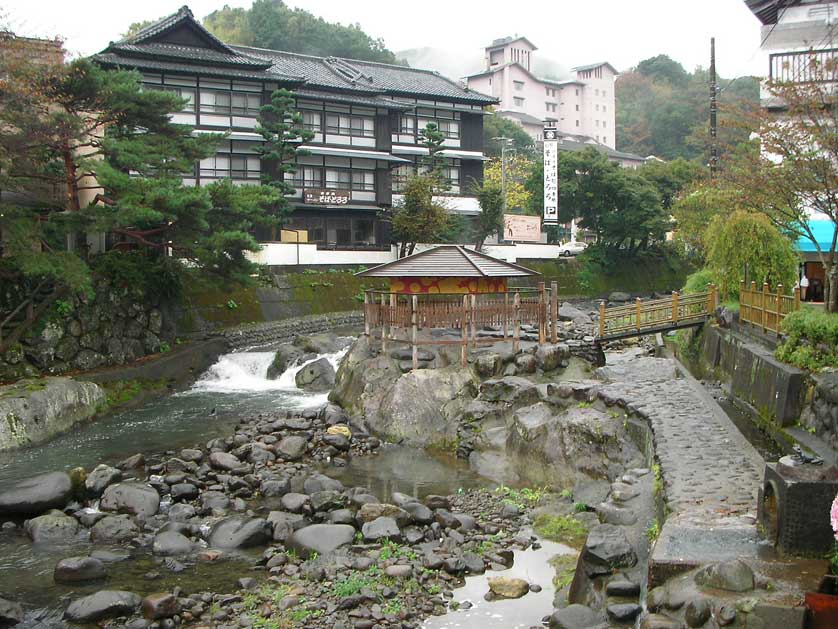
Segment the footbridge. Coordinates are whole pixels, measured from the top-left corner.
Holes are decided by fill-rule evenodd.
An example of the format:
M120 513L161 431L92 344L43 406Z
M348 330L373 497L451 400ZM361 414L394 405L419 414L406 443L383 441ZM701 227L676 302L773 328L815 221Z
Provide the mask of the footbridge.
M684 295L674 292L671 296L661 299L644 301L638 298L632 303L607 308L603 300L600 305L597 340L601 341L614 340L663 332L701 325L714 315L717 304L718 294L715 285L708 285L708 291Z

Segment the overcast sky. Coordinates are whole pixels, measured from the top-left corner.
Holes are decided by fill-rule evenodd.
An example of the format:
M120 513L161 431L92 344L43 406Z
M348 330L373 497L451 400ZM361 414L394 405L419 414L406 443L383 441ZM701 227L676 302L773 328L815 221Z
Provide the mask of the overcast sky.
M540 49L536 54L567 67L608 60L619 70L628 69L643 59L663 52L681 62L688 70L709 65L709 37L716 36L718 72L724 77L765 73L756 56L760 39L760 24L741 0L707 0L688 2L684 0L518 0L500 3L483 0L420 0L416 2L387 0L286 0L288 5L303 8L329 21L359 24L370 36L383 38L388 48L394 51L427 46L449 50L452 54L474 56L493 39L508 35L525 35ZM76 55L96 53L118 37L133 22L161 17L176 11L185 0L0 0L2 20L18 34L65 38L67 50ZM226 3L222 0L193 0L187 4L199 19ZM249 6L252 0L226 0L230 6ZM494 8L495 4L507 7L505 11Z

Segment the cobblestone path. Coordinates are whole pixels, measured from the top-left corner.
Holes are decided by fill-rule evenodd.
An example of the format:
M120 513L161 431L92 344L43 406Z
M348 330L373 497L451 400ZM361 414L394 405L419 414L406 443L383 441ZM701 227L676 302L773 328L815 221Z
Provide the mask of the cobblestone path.
M609 382L600 389L599 395L607 403L618 403L648 419L654 434L656 452L660 463L668 506L678 521L704 525L722 524L746 515L755 515L763 468L763 460L709 394L692 377L679 374L675 360L636 356L608 356L613 363L599 370L599 374Z

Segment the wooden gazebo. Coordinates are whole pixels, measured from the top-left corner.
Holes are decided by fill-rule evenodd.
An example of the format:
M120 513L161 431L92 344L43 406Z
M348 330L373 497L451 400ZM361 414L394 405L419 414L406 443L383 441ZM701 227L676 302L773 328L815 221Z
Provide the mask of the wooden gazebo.
M419 345L460 344L462 363L466 364L469 345L500 342L512 338L514 352L519 349L521 324L537 326L540 343L546 343L549 320L552 343L557 341L557 287L554 281L549 291L541 281L536 288L509 288L509 278L536 276L537 272L458 245L443 245L378 266L356 274L365 277L389 278L389 290L366 290L364 301L365 334L369 336L379 327L384 352L389 342L406 343L412 347L413 367L417 367L417 349ZM461 331L458 339L419 338L419 331L424 329L444 329ZM502 336L477 337L477 329L486 327L502 331Z

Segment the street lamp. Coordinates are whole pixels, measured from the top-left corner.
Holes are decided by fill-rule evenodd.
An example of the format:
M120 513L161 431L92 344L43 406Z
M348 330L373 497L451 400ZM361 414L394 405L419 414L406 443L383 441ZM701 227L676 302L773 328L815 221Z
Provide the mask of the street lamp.
M507 210L506 178L506 158L507 146L510 144L514 144L514 139L503 136L500 136L491 138L494 140L502 141L501 149L502 151L502 182L503 213L506 214Z

